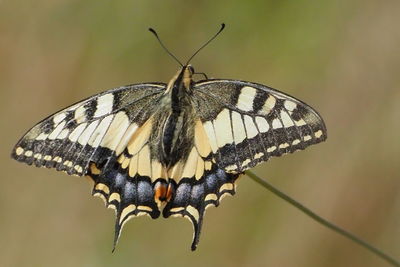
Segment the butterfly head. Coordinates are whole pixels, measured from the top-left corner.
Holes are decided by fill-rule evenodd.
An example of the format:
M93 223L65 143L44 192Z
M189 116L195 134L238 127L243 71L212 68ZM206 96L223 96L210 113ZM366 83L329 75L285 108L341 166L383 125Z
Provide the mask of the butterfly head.
M189 64L183 67L183 76L182 81L185 89L186 88L187 90L191 90L191 86L193 82L193 81L192 77L195 72L194 73L194 68L192 67L193 66Z
M194 68L189 64L181 67L170 81L169 81L166 93L170 92L174 94L179 92L181 93L183 92L190 93L192 90Z

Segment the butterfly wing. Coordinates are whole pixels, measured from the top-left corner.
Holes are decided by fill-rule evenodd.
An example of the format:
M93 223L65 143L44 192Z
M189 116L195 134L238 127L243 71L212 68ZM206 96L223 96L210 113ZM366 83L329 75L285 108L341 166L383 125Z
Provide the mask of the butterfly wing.
M148 106L153 105L165 88L165 84L136 84L112 89L86 99L68 107L44 119L28 131L19 141L13 149L12 157L18 161L42 167L55 168L60 171L64 171L71 175L83 176L87 174L90 161L103 166L113 153L120 154L126 145L127 135L133 135L133 128L137 128L147 120L151 113Z
M320 115L312 108L303 102L279 91L260 84L234 80L209 80L197 83L194 87L194 104L202 122L216 163L228 173L240 173L261 163L273 156L278 156L304 149L309 146L324 141L327 137L326 127Z
M326 131L324 123L316 111L299 100L263 85L233 80L209 80L195 84L193 91L192 101L196 115L194 130L194 145L191 153L183 166L191 166L192 173L179 181L175 194L163 211L164 217L175 216L182 216L188 218L193 224L194 231L192 250L196 249L199 239L204 213L207 207L212 205L218 206L223 196L235 194L235 182L240 173L268 159L272 156L280 156L286 153L295 151L320 142L326 139Z
M156 219L160 212L154 200L154 193L151 178L147 172L141 173L132 169L138 170L139 163L131 158L141 156L143 166L149 166L150 158L146 144L152 126L151 121L151 115L167 85L158 83L132 85L116 88L88 98L62 110L50 116L37 124L24 135L16 145L11 156L18 161L42 167L55 168L71 175L90 176L94 182L93 195L101 197L108 206L116 209L115 246L124 223L133 216L148 215Z
M190 220L193 226L193 237L191 247L192 251L196 249L199 241L204 214L206 209L211 206L218 206L223 197L227 195L235 195L235 181L240 174L235 174L227 173L222 169L209 157L204 157L203 152L207 149L208 143L205 139L196 139L195 144L191 151L188 158L185 162L181 179L177 182L175 193L165 207L162 214L166 218L173 216L184 217ZM192 170L187 171L188 167Z

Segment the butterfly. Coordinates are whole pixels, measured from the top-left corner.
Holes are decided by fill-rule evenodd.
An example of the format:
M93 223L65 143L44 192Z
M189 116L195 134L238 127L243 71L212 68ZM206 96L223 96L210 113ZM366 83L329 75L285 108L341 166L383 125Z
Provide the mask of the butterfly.
M182 65L174 77L167 83L143 83L124 86L97 94L59 111L38 123L21 138L13 150L12 157L18 161L39 167L54 168L70 175L89 176L94 182L92 195L102 198L107 206L115 209L116 215L114 249L124 225L132 217L146 215L152 218L176 216L188 218L193 225L194 233L191 249L195 250L198 244L205 210L210 206L218 206L225 195L234 195L237 178L247 170L271 158L294 152L324 141L327 137L326 127L320 115L304 102L279 91L261 84L237 80L215 79L193 80L195 72L191 65L187 63ZM210 41L223 29L224 24L221 29Z

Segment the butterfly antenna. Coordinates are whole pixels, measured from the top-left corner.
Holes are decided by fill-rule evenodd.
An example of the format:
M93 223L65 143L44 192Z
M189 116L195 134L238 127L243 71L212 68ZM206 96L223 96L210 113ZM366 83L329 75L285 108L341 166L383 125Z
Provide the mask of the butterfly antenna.
M212 41L223 31L225 27L225 23L223 23L222 22L221 27L217 33L204 44L192 55L186 63L187 66L188 64L200 51Z
M149 31L153 33L159 42L160 44L169 55L183 67L183 64L168 50L160 39L157 33L153 28L149 28Z

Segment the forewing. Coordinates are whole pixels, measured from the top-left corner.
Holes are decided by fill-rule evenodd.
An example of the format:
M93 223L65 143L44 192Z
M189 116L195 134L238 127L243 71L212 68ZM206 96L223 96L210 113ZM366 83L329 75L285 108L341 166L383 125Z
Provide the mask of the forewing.
M304 149L309 146L324 141L327 137L326 127L320 115L312 108L303 102L279 91L260 84L234 80L210 80L197 83L194 87L194 93L193 102L202 122L212 150L213 156L219 166L229 173L240 173L274 156L280 156L284 154Z
M116 88L88 98L56 113L41 121L27 132L16 145L11 155L16 160L41 167L55 168L69 174L82 176L87 174L89 163L93 162L98 166L104 166L114 152L117 156L122 152L134 131L150 117L151 109L155 104L165 88L165 84L137 84Z

